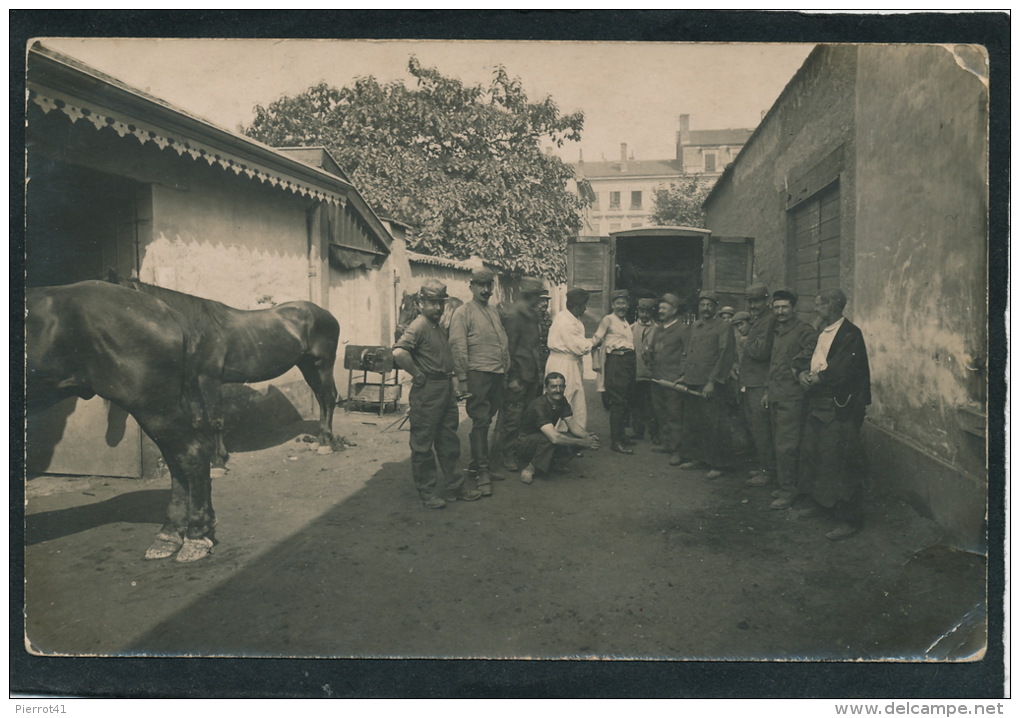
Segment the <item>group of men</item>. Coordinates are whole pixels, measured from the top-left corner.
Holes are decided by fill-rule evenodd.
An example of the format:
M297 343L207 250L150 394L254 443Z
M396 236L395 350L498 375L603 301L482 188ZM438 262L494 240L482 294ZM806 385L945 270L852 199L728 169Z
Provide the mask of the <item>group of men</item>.
M857 534L862 524L864 465L858 435L870 397L870 373L862 332L842 315L848 298L839 288L823 292L814 300L819 329L796 317L798 296L791 290L770 291L761 283L746 291L747 311L720 306L717 294L700 291L695 322L681 320L682 301L676 294L638 298L634 323L627 322L632 300L626 289L611 294L611 313L603 318L593 336L587 338L582 320L589 297L583 288L567 291L565 311L556 314L543 342L542 317L550 296L540 279L523 279L519 300L502 313L490 304L495 276L485 268L471 274L471 300L453 312L448 334L440 327L447 287L430 279L417 294L421 312L394 346L395 361L413 377L409 401L413 477L425 507L440 508L455 498L470 501L492 494L492 482L503 477L490 463L489 432L495 416L503 469L520 473L521 482L531 484L535 476L564 470L566 462L583 448L598 449L601 441L588 428L583 379L583 356L593 354L610 420L610 451L630 455L647 430L655 452L669 454L669 465L685 470L704 470L706 479L715 479L736 466L736 446L750 443L755 467L746 483L760 488L775 484L771 509L794 509L804 519L831 512L837 524L826 536L837 541ZM471 458L465 474L459 471L458 400L466 400Z
M493 494L492 482L504 478L490 463L490 455L498 453L506 470L520 471L521 482L531 483L536 473L559 472L580 448L598 449L599 437L587 430L582 388L582 357L593 349L593 340L586 337L580 320L587 303L587 293L578 289L567 293L567 312L560 312L548 328L542 322L550 296L541 279L523 278L519 300L502 313L491 305L495 275L488 269L473 271L469 286L473 298L453 312L447 332L440 326L447 295L446 286L435 280L425 281L417 296L420 312L394 345L394 358L399 367L412 376L409 411L412 475L424 506L440 509L452 500L472 501ZM456 470L460 454L457 402L464 399L470 424L469 441L471 458L465 473ZM498 452L492 452L489 441L493 419L497 417Z
M843 316L848 297L839 288L820 292L813 307L819 329L797 317L797 293L783 288L771 294L764 284L754 284L746 290L747 311L736 312L731 306L718 311L719 299L712 291L699 293L697 320L687 325L679 320L680 299L669 293L658 299L658 323L647 319L655 300L639 299L638 320L633 326L641 363L635 381L648 387L632 393L631 417L647 417L649 402L655 422L652 451L670 454L669 464L685 470L706 470L705 477L714 480L736 464L739 453L734 447L749 437L754 465L746 484L760 488L774 484L772 510L795 509L799 517L810 518L830 513L837 525L825 535L833 541L854 536L862 526L863 485L866 469L858 437L870 397L870 374L865 344L860 329ZM631 422L636 436L643 436L644 418ZM608 373L605 379L608 394L611 379Z

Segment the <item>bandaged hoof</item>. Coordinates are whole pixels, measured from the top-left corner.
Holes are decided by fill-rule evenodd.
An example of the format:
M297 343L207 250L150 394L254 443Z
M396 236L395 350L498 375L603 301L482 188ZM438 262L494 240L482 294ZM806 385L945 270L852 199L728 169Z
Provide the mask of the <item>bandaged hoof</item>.
M212 552L213 542L208 538L200 539L185 539L182 547L176 556L175 561L180 562L191 562L199 560L207 556Z
M322 455L326 455L334 453L334 449L328 445L320 445L317 449L317 454Z
M210 478L224 478L227 472L226 468L210 468Z
M145 556L145 560L155 560L168 558L178 552L183 543L183 539L177 534L171 534L159 533L154 542L147 550Z

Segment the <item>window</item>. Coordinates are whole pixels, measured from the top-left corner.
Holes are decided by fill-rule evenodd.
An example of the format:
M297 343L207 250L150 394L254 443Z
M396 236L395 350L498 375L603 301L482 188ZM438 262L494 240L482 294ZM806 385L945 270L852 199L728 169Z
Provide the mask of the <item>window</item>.
M609 231L612 232L618 231L622 228L620 223L610 223L609 227Z
M632 228L639 228L643 226L643 222L632 222L630 226Z
M614 209L619 210L621 202L621 191L609 192L610 198L610 202L609 209L613 210Z
M631 191L631 209L640 209L642 206L642 191Z
M704 155L704 172L716 172L716 152L706 152Z

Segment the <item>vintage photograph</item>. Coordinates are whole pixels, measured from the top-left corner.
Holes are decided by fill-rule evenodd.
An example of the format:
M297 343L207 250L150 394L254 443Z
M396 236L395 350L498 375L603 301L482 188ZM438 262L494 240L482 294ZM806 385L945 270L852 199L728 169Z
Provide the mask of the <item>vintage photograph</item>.
M989 644L988 596L989 51L979 44L636 42L35 37L26 45L24 651L39 657L433 658L578 660L968 663L985 659Z

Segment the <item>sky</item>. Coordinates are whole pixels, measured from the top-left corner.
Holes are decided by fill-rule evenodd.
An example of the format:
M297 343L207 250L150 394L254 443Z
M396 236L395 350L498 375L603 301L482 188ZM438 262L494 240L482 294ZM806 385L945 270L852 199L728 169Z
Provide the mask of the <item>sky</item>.
M550 95L563 113L583 111L586 119L581 143L569 143L554 152L567 162L607 160L618 159L622 142L635 159L669 159L675 156L675 135L679 114L690 115L690 129L754 128L813 49L813 44L449 41L366 40L52 39L43 39L44 44L217 125L234 131L253 120L255 105L266 105L283 96L296 94L321 81L340 88L360 76L373 76L382 82L410 79L406 61L413 53L424 64L470 84L487 84L495 67L502 63L511 77L519 77L530 100L536 101Z

